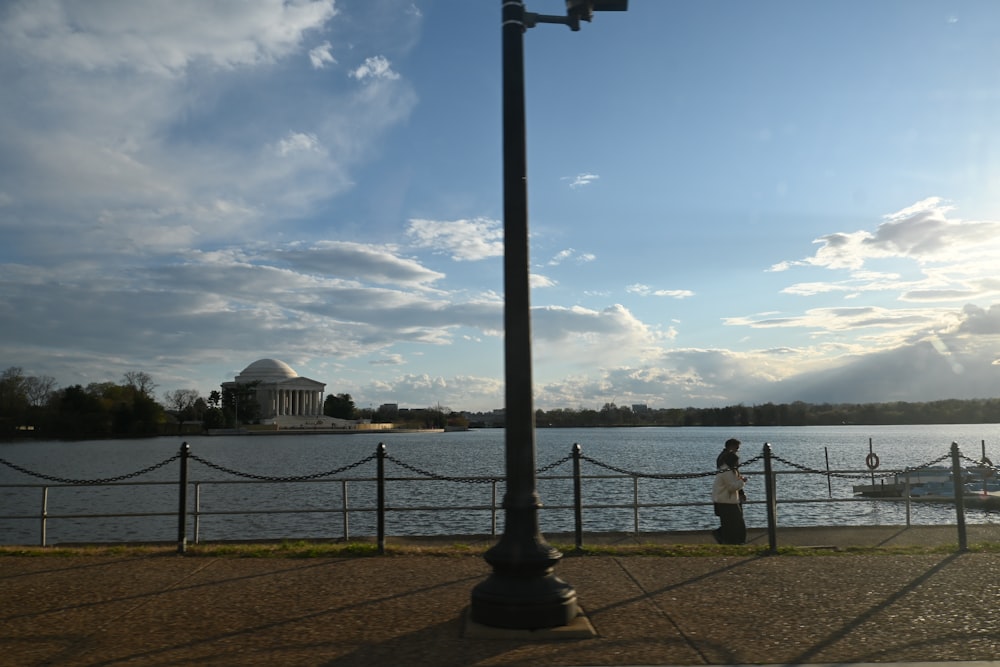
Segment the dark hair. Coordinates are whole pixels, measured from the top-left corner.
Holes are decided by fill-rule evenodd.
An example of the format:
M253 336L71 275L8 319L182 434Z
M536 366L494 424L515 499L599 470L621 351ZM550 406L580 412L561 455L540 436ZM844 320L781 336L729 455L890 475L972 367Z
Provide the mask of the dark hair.
M740 459L739 455L734 452L727 452L724 458L724 464L728 467L734 469L738 468Z
M717 468L727 467L732 468L738 467L739 463L739 457L735 450L729 448L734 447L738 448L741 443L738 439L730 438L724 443L724 449L717 458L716 463Z
M737 468L739 465L739 455L735 452L727 449L720 453L716 461L716 468Z

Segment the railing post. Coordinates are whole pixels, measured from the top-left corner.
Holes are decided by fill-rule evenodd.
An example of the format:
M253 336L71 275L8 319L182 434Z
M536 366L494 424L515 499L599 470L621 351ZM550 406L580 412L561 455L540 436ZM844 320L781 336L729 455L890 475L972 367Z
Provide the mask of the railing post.
M347 480L341 480L342 504L342 508L343 512L342 517L342 528L343 538L345 542L349 541L349 513L347 484Z
M633 511L633 534L638 537L640 535L639 522L639 490L638 486L639 482L639 478L636 474L632 476L633 486L633 501L632 505Z
M40 542L42 547L47 546L47 517L48 495L49 487L45 486L42 493L42 497L40 533Z
M195 493L194 497L193 518L193 540L196 545L200 543L200 522L201 482L194 482L194 489Z
M491 537L496 537L497 531L497 481L493 480L491 483Z
M582 449L579 443L574 443L572 450L573 460L574 496L575 540L575 548L578 550L582 549L583 543L582 510L581 460Z
M385 468L386 448L384 443L379 443L377 450L377 537L378 553L384 556L385 550Z
M825 460L828 486L828 497L831 498L833 497L832 490L832 477L830 474L830 467L828 451L828 447L824 447Z
M188 460L190 451L190 447L187 442L183 442L180 449L180 468L179 491L178 528L177 550L178 554L184 554L186 549L186 543L187 539L186 532L187 496L188 472Z
M954 441L951 446L953 484L955 497L956 517L958 532L959 551L968 551L964 509L964 484L960 459L959 445Z
M765 479L766 503L766 510L768 529L769 549L771 553L777 553L777 547L776 498L776 482L772 467L772 451L769 443L765 443L763 448Z
M911 481L910 472L906 471L904 479L905 512L906 514L906 525L908 529L911 525Z

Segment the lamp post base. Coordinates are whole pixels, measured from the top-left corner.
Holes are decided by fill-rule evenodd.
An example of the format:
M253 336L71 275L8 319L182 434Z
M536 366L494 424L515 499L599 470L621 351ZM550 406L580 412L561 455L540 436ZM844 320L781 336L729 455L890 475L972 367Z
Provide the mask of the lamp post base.
M472 590L470 610L470 619L477 623L497 628L532 630L570 625L579 615L576 593L572 586L560 579L548 567L548 572L533 576L496 571Z
M571 585L555 576L554 567L563 556L559 550L547 544L537 528L536 513L537 507L533 505L519 511L508 508L508 521L505 532L498 543L487 552L484 558L493 568L492 574L473 588L471 594L470 619L477 623L498 628L534 630L570 625L580 613L576 593Z

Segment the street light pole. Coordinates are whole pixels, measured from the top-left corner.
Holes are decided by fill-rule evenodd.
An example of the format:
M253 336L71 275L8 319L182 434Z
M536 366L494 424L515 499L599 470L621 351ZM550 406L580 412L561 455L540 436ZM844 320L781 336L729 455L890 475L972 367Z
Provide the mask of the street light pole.
M525 113L523 33L538 23L562 23L577 31L581 19L589 22L593 9L625 10L628 0L566 0L567 17L544 16L526 12L523 0L502 0L503 127L505 388L506 410L505 448L506 490L503 501L505 516L504 532L497 544L486 552L485 559L493 568L492 575L472 589L470 615L473 621L496 628L533 629L568 625L579 613L575 589L554 575L554 567L563 555L547 543L539 530L538 511L540 506L535 469L536 453L533 397L530 304L526 132Z

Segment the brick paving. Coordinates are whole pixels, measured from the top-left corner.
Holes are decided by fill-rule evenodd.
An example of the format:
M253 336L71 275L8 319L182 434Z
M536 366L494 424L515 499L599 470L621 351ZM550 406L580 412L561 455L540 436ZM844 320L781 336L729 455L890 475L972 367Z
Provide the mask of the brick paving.
M477 555L412 555L358 558L288 558L182 557L166 551L140 556L0 556L0 665L396 665L445 667L453 665L711 665L995 661L1000 652L1000 553L949 551L904 555L752 556L659 557L641 556L565 556L556 573L575 587L581 606L597 634L589 638L555 639L545 633L484 639L470 633L465 617L472 587L489 575L489 566ZM784 530L780 541L827 547L955 543L955 528L889 528ZM970 526L970 544L1000 540L997 527ZM708 542L705 532L658 536L660 542ZM587 536L589 541L628 541L626 536Z

